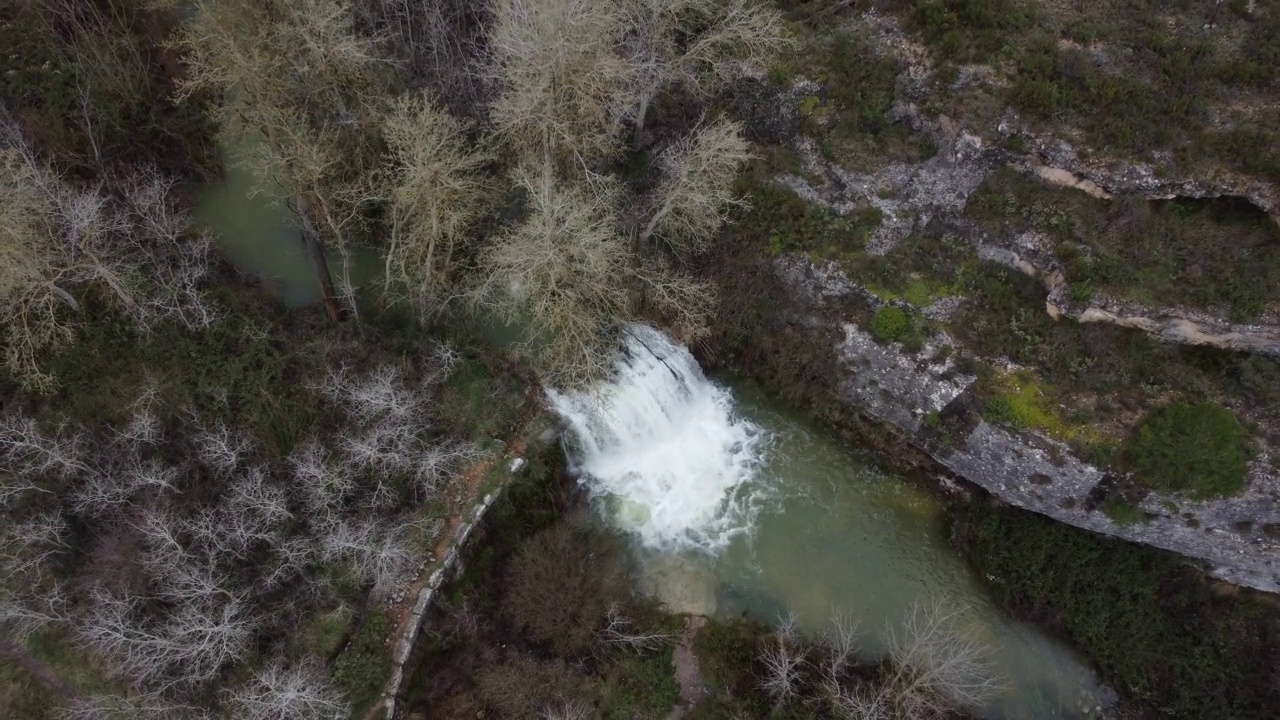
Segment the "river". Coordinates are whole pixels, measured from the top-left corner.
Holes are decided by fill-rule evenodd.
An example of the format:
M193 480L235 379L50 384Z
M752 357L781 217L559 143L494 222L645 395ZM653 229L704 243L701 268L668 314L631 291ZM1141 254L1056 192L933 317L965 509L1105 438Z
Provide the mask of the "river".
M727 617L743 613L768 622L793 613L800 628L813 635L823 630L834 612L850 615L860 624L862 653L870 660L883 654L887 633L898 627L912 602L937 600L968 608L966 630L990 646L993 671L1004 687L981 712L989 718L1077 718L1093 712L1113 695L1068 647L1034 628L1005 617L985 595L981 582L948 543L943 508L936 500L877 468L866 458L752 388L717 383L705 377L688 351L651 328L632 326L613 382L589 392L571 395L549 392L552 404L570 426L573 467L592 495L597 518L633 537L645 589L678 610Z
M1031 627L1005 618L984 594L980 580L947 543L945 518L939 502L876 468L867 458L751 388L706 379L691 354L651 328L631 327L615 381L588 394L568 396L549 391L552 403L570 425L573 465L593 498L597 518L632 536L644 588L678 610L729 617L743 612L769 623L794 612L802 630L819 633L833 612L849 613L861 624L863 653L870 659L882 653L886 633L898 625L912 601L939 597L970 608L968 629L992 646L994 670L1007 687L982 710L986 718L1076 718L1113 696L1066 646ZM214 232L230 262L273 289L291 307L318 301L319 287L287 209L268 193L253 194L253 177L229 161L224 182L200 191L196 219ZM380 264L371 252L356 254L354 277L367 287L376 280ZM330 257L336 271L341 259Z

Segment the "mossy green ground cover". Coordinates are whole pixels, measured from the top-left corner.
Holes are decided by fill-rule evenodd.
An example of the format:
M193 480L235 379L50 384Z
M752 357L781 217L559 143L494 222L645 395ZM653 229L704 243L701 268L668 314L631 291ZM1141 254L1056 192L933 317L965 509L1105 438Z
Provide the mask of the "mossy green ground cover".
M1015 613L1058 630L1080 647L1103 672L1106 680L1171 717L1239 719L1269 717L1280 707L1280 687L1275 682L1275 667L1280 658L1280 613L1272 596L1214 583L1175 555L1099 536L1025 511L996 509L983 502L974 502L956 512L954 526L958 544L983 575L988 577L996 599Z
M1230 410L1213 403L1188 403L1182 402L1157 409L1148 415L1139 426L1125 453L1127 462L1139 479L1157 490L1186 494L1196 500L1237 494L1244 486L1251 446L1249 434Z

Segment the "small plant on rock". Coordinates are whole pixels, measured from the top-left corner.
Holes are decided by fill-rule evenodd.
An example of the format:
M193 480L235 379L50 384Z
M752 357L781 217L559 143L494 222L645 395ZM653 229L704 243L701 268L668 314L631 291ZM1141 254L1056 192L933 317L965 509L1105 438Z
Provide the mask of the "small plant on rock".
M902 309L890 305L886 305L876 312L871 321L871 333L878 342L887 343L899 340L908 332L910 324L907 315Z

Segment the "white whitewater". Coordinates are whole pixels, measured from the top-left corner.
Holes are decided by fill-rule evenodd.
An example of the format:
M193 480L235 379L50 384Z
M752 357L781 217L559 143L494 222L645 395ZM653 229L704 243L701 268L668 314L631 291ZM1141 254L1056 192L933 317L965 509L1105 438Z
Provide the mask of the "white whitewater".
M547 392L552 406L570 426L572 467L617 527L636 536L647 547L665 551L696 549L716 554L736 535L751 528L761 496L751 481L762 463L767 444L765 431L736 412L730 392L708 380L689 351L650 327L635 325L627 327L625 347L617 362L612 381L584 393Z

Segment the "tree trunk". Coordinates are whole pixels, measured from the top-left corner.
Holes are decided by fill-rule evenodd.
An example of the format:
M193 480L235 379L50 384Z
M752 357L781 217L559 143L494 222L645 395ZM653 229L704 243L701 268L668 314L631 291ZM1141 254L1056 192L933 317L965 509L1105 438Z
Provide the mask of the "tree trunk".
M652 95L652 91L646 90L640 97L639 104L633 130L633 145L632 149L637 152L643 149L643 145L644 129L648 106Z
M295 209L300 221L301 237L320 284L323 302L327 315L332 322L337 323L343 321L343 313L336 299L331 276L323 247L310 223L307 213L307 203L304 197L298 196L295 201Z

